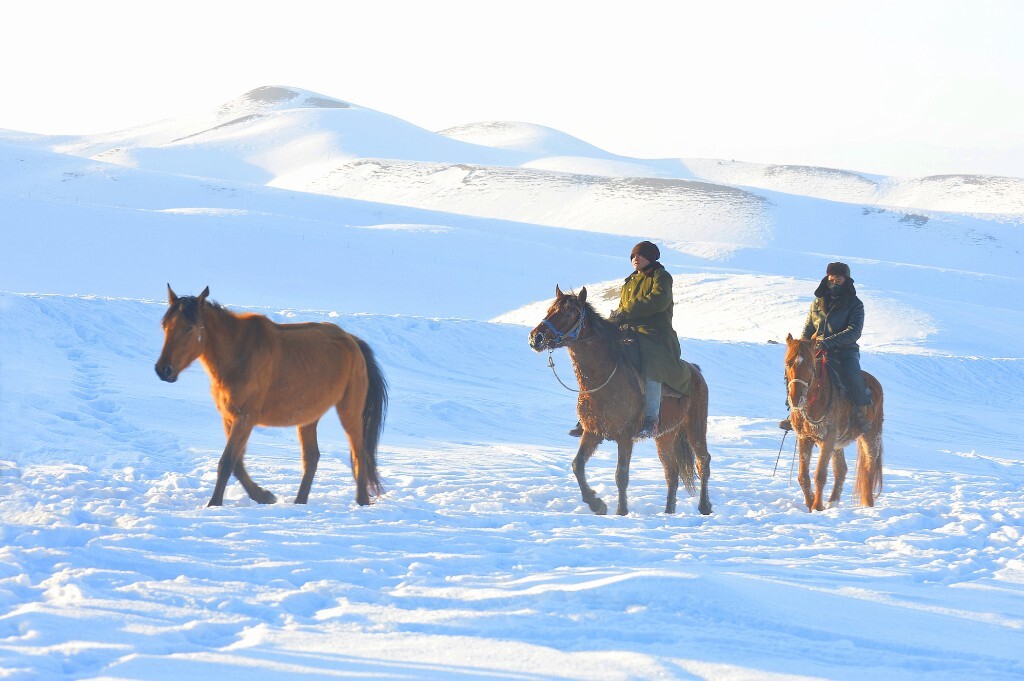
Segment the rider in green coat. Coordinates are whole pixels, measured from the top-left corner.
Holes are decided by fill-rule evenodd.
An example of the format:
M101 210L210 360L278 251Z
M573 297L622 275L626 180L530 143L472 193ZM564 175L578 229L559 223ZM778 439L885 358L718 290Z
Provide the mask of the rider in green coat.
M680 359L681 351L679 341L672 325L673 310L672 277L658 260L660 252L656 245L647 240L635 246L630 256L636 270L625 281L620 293L619 307L609 318L614 322L627 325L637 332L644 376L650 382L665 383L684 396L690 392L690 374L688 366ZM660 406L660 384L657 391ZM657 416L648 412L647 416Z
M635 271L626 278L620 292L619 307L609 317L610 321L630 328L634 331L641 359L642 371L646 380L645 411L640 437L651 437L657 435L663 382L682 395L690 394L690 368L680 359L681 351L678 338L672 326L673 306L672 277L659 261L661 251L651 241L642 241L632 249L631 258ZM570 434L577 435L582 434L582 428L578 425Z

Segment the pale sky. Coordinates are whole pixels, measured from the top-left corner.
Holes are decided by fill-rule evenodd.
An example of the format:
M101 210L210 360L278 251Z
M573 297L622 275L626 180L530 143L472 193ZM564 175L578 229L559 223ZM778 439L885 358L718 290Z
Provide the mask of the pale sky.
M658 1L548 0L371 0L320 2L91 0L8 2L2 10L0 128L42 133L84 133L109 131L209 109L263 84L299 87L390 114L431 130L486 120L524 121L552 127L617 154L640 157L720 158L759 162L818 165L892 175L979 173L1024 177L1024 5L1013 0Z

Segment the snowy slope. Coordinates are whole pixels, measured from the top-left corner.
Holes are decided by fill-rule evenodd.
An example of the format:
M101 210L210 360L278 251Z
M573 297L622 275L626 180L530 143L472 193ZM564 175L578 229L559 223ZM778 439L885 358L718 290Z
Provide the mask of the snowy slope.
M684 497L678 517L662 517L664 483L650 444L637 448L630 490L633 512L627 519L594 517L581 502L569 469L571 401L525 344L525 330L516 326L376 315L274 314L280 320L333 320L368 340L378 352L394 391L381 459L388 493L371 509L356 508L340 429L331 416L320 427L324 455L309 507L289 505L300 474L297 447L291 430L261 429L249 444L251 473L283 497L273 508L252 505L233 484L224 509L205 509L223 436L203 375L195 366L172 387L156 380L151 367L160 342L161 302L7 294L3 299L3 327L20 331L5 343L5 414L21 428L6 427L1 489L4 518L0 597L6 605L0 659L13 678L175 678L197 676L378 674L391 678L651 678L805 677L843 679L873 671L889 678L1015 678L1024 664L1016 645L1023 623L1021 460L1007 446L1024 425L1014 407L1024 397L1022 364L869 354L867 360L889 390L887 487L875 510L847 503L820 515L802 511L788 469L789 451L772 477L779 437L770 418L779 412L780 348L772 345L685 341L687 356L702 365L712 387L713 516L702 518ZM594 459L590 472L600 494L613 494L613 456L606 450ZM966 428L946 414L984 404L983 428ZM821 640L846 640L843 655L820 655ZM946 380L958 381L954 395L936 392ZM998 400L984 398L993 384L1005 386Z
M262 184L276 177L317 165L364 157L403 158L426 161L473 159L477 162L504 164L525 160L525 155L466 144L435 134L388 115L333 98L294 88L267 86L250 91L212 111L109 134L50 139L55 151L141 168Z
M753 164L659 160L622 159L540 125L492 123L430 133L378 112L294 88L260 88L208 114L87 139L0 132L0 679L338 678L508 679L1016 679L1024 675L1024 499L1024 411L1022 232L1015 183L986 179L946 206L935 203L957 180L921 182L902 209L881 208L881 188L911 187L850 171L753 168ZM702 517L684 495L677 516L663 515L665 483L652 445L641 442L633 456L628 517L591 516L572 475L574 400L525 342L555 290L587 288L601 311L611 310L637 238L656 238L675 280L676 324L686 358L701 365L710 388L711 516ZM166 281L182 295L210 286L214 300L284 321L331 321L368 340L388 376L392 398L379 455L386 492L372 507L357 508L341 428L331 413L320 424L321 463L307 507L292 506L301 467L294 430L257 428L245 459L254 478L277 493L282 503L258 507L232 482L223 508L206 509L224 436L203 370L194 365L172 386L156 379ZM790 474L792 438L781 447L776 421L785 414L781 338L798 330L826 262L849 261L868 314L862 361L886 388L885 488L875 508L861 508L849 499L822 513L807 514ZM614 453L604 445L587 470L603 498L614 496ZM573 375L565 351L550 356L564 381Z

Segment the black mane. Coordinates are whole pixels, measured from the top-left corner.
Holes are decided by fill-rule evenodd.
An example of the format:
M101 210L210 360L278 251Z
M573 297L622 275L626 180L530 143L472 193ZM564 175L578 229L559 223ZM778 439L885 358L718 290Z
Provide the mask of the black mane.
M162 320L162 325L166 326L168 322L174 315L179 314L183 315L186 320L194 324L199 323L200 299L196 296L183 296L178 298L169 307ZM216 309L223 309L220 305L213 301L208 300L204 301Z
M607 346L616 365L623 365L628 368L639 373L640 368L627 349L625 342L628 337L617 325L600 315L589 302L585 302L583 306L586 316L586 324L590 326L596 337Z

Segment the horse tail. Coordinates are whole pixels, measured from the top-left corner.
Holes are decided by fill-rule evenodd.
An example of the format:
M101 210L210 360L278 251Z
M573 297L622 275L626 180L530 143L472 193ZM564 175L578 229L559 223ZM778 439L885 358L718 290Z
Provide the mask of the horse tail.
M683 418L688 427L680 428L679 443L676 449L676 455L679 466L681 479L688 493L692 496L697 492L697 478L699 473L693 445L700 447L706 440L708 409L708 387L699 366L693 363L688 363L691 370L691 392L683 401L686 412Z
M373 351L365 341L357 338L357 342L365 361L368 380L368 385L362 420L363 424L363 447L361 467L366 473L366 481L369 491L375 496L380 495L384 489L377 470L376 454L386 415L388 400L388 386L382 371L375 359Z
M874 416L871 420L871 431L865 436L861 436L858 441L857 478L855 485L855 494L859 496L863 506L874 506L874 497L881 493L883 486L883 453L882 428L883 420L881 387L879 385L877 392L872 391L875 405Z
M679 470L679 475L684 486L691 497L697 493L696 477L697 475L694 452L688 441L686 433L681 429L676 438L676 444L675 453Z

